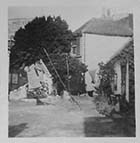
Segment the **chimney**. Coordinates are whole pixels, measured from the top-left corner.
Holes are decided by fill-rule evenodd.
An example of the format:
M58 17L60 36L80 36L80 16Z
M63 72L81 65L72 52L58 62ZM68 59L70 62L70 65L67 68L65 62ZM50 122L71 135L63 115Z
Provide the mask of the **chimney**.
M112 18L111 11L111 9L107 8L103 8L102 11L102 17L108 19Z

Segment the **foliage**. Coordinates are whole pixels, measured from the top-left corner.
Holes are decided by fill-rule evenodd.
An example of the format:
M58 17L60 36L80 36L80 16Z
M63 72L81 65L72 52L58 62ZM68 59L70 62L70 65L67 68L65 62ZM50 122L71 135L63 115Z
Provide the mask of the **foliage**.
M73 93L84 92L84 83L82 82L83 76L82 74L86 72L86 69L87 67L77 59L73 57L69 56L68 55L68 59L66 54L56 55L58 54L52 54L54 55L50 55L50 57L57 71L62 79L62 80L68 89L68 79L70 83L70 88L69 90ZM53 77L53 82L57 84L58 93L60 94L60 93L64 88L54 70L51 63L46 59L45 63L46 63L47 66ZM66 60L68 60L69 67L69 76L68 78L67 71L67 67ZM81 88L82 86L82 90Z
M29 65L33 63L41 57L42 57L42 47L44 47L48 52L49 53L57 53L62 54L60 53L66 52L66 53L70 52L71 41L73 38L72 32L68 29L68 27L67 23L58 16L59 17L53 17L49 16L46 20L45 17L37 17L30 22L23 28L21 28L16 32L14 37L15 45L11 48L10 63L12 67L15 66L19 67L24 63L25 65Z
M59 89L64 88L60 82L54 70L50 61L46 55L43 50L43 47L47 51L55 67L63 81L67 86L67 77L66 54L67 56L70 52L71 48L71 43L73 39L73 35L71 31L71 30L68 29L68 25L65 20L61 19L61 16L55 17L48 16L47 19L44 17L37 17L27 24L24 28L20 28L15 34L14 39L15 43L13 47L11 48L10 52L10 69L17 68L21 68L27 65L28 66L36 62L37 60L41 58L44 62L48 68L54 79L54 82L57 82L57 85ZM73 77L78 75L82 75L80 74L86 71L86 66L78 61L78 60L69 56L69 63L70 75Z
M105 64L102 62L98 64L99 66L99 74L98 72L100 79L100 86L99 84L100 93L103 94L107 95L107 96L111 94L112 93L111 84L112 81L114 77L115 73L115 72L112 66L110 65Z

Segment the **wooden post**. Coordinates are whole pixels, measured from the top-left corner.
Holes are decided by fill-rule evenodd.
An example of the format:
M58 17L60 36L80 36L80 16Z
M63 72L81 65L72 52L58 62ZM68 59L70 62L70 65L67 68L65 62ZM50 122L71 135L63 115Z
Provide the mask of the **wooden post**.
M84 34L84 63L86 63L86 40L85 42L86 38L86 34Z
M126 101L129 102L129 58L127 56L126 69Z
M66 57L66 61L67 71L67 82L68 88L68 92L70 92L70 88L69 75L69 58L68 60L69 56L67 53Z

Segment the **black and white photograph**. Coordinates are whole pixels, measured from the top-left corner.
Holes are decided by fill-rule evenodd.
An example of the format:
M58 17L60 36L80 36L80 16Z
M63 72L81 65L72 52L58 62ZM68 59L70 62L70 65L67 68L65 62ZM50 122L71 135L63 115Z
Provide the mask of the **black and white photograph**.
M138 4L132 0L125 0L121 4L120 0L110 1L93 0L92 3L78 1L76 3L72 0L68 0L68 2L49 5L36 6L26 5L13 5L7 7L7 33L8 77L7 89L8 117L8 138L20 138L75 137L85 138L89 137L94 139L96 137L100 138L105 137L118 138L136 137L137 120L136 111L136 90L135 37L135 14L133 8Z
M112 8L102 7L99 9L82 7L65 8L57 7L53 8L45 7L8 7L8 42L9 64L9 87L8 91L9 109L9 115L8 136L11 137L135 137L135 73L134 54L133 23L133 13L129 12L124 12L118 11Z

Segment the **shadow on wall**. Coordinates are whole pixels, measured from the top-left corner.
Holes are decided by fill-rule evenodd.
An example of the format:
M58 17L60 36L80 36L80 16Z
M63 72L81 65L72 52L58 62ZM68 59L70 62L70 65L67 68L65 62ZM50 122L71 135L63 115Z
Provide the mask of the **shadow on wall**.
M9 126L9 131L8 136L11 137L15 137L25 129L27 128L26 125L27 127L27 123L23 123L18 125Z
M123 118L115 119L116 120L106 117L87 117L89 118L85 118L84 124L84 128L85 136L88 137L135 137L135 127L130 127L127 122Z

